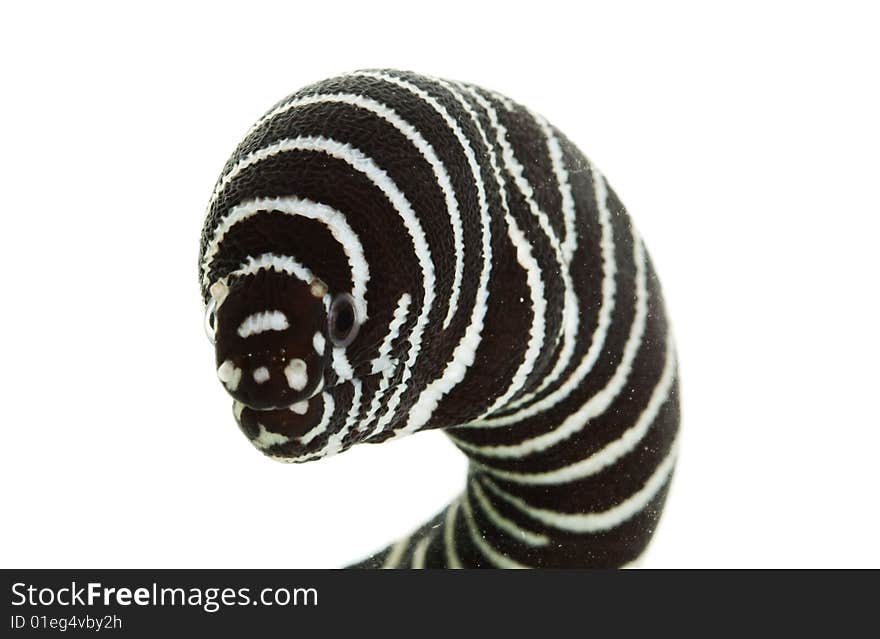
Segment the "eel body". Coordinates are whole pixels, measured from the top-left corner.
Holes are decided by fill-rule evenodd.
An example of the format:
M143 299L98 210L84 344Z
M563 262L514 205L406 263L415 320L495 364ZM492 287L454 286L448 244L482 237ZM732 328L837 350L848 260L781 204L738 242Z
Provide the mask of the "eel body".
M254 124L225 166L213 192L201 238L199 274L209 336L215 344L217 375L233 397L233 416L251 442L270 458L294 463L316 460L363 442L376 443L440 427L470 459L465 491L431 520L358 567L614 567L629 564L644 551L661 513L676 460L679 414L677 361L659 284L642 241L624 208L600 172L562 133L537 114L502 96L475 86L391 70L353 72L311 85L284 99Z

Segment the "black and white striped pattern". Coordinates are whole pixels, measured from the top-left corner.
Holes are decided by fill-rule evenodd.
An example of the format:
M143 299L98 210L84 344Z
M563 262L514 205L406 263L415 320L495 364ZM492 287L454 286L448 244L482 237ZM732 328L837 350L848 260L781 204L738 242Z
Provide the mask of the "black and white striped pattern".
M360 565L367 567L563 567L622 566L637 558L648 543L662 509L676 457L679 414L675 352L656 275L641 240L607 181L570 141L538 115L500 95L473 86L396 71L360 71L314 84L283 100L253 126L226 165L212 196L202 237L199 268L203 299L217 315L218 374L236 398L234 414L253 443L274 459L299 462L337 453L359 442L376 442L429 428L442 428L471 460L465 493L415 532ZM334 295L350 293L360 321L359 333L348 346L338 346L327 339L326 314Z

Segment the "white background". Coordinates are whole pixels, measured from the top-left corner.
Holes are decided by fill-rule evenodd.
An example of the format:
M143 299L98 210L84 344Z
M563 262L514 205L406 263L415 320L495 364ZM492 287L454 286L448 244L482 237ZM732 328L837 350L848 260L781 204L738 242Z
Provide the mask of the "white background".
M0 16L2 221L0 294L1 482L0 566L9 567L317 567L341 565L371 552L433 514L463 487L465 460L439 433L421 434L392 445L365 446L315 464L286 466L264 459L235 427L228 398L214 376L212 351L203 332L195 263L204 207L222 165L247 127L275 101L311 81L356 68L390 66L475 82L507 94L548 116L602 168L638 223L662 278L680 349L684 418L681 457L665 514L644 565L648 567L757 566L880 566L878 519L878 246L880 115L878 15L848 3L734 3L724 11L707 4L533 2L496 4L446 1L429 3L235 3L238 9L151 4L139 11L121 3L5 6Z

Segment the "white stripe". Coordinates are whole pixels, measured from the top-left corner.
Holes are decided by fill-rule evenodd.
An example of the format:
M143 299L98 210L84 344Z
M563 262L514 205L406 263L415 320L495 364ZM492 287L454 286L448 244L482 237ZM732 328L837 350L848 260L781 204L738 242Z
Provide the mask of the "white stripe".
M522 361L511 379L505 392L497 398L483 414L488 414L506 404L526 383L542 350L546 334L546 324L547 302L544 295L544 288L541 276L541 268L531 251L531 245L520 229L512 216L508 213L504 216L508 229L508 236L516 251L518 262L525 272L533 316L529 329L529 339Z
M502 151L501 157L508 174L513 178L517 188L527 201L531 213L536 218L555 251L560 268L564 266L565 261L562 257L560 242L550 223L546 214L538 205L534 196L534 189L525 177L523 167L517 158L509 142L507 128L500 122L496 109L479 92L472 87L458 83L485 111L489 119L491 126L495 132L495 137Z
M545 138L548 154L554 174L556 178L561 201L561 209L565 231L565 238L562 244L562 253L567 263L570 261L577 247L576 216L576 208L569 181L569 175L564 163L564 159L560 144L549 123L539 114L529 111L530 115L538 125Z
M495 91L482 89L487 92L497 101L501 103L508 112L514 111L516 105L513 100ZM466 86L472 86L471 84Z
M411 83L387 74L372 72L356 72L352 75L379 79L400 87L416 95L436 111L454 134L464 153L474 179L480 210L483 261L470 322L462 339L454 350L453 355L441 376L427 385L410 411L408 420L401 433L413 432L428 422L440 399L462 381L468 368L473 362L477 347L480 343L488 296L488 283L492 260L489 212L479 166L470 144L458 124L435 98ZM396 407L399 400L399 393L396 402L392 397L388 411L381 421L382 425L389 423ZM410 376L405 375L400 386L401 394Z
M411 302L411 296L405 292L399 299L387 332L378 351L378 355L372 362L372 373L382 373L378 388L373 397L367 414L358 425L358 431L366 431L373 422L381 406L381 401L397 368L398 361L390 356L394 341L399 336L400 330L407 320L409 306Z
M340 382L348 381L354 379L354 371L347 357L345 347L333 347L331 353L331 366Z
M353 388L353 394L350 408L343 428L337 433L331 435L321 455L324 456L336 454L342 450L342 442L354 424L360 412L362 389L362 382L358 379L352 380Z
M617 264L609 210L606 203L607 189L604 179L591 164L591 169L593 173L600 224L602 231L601 247L603 259L602 297L597 325L591 339L590 346L578 366L558 388L541 399L512 414L499 417L484 419L462 427L499 427L511 425L548 410L565 399L575 390L594 367L603 350L612 319L612 315L615 305ZM638 236L634 228L631 229L634 245L639 243ZM523 402L529 400L531 396L522 397ZM641 267L638 262L635 267Z
M464 568L457 553L454 533L457 513L460 503L460 499L456 499L447 507L444 525L444 542L446 557L447 568L454 569Z
M568 514L533 507L523 500L504 491L488 479L483 480L493 492L528 516L547 525L560 530L577 533L594 533L613 529L643 510L665 485L674 467L678 443L676 439L667 455L641 489L619 504L605 511L581 514Z
M574 201L558 140L553 133L548 123L539 115L531 113L541 129L546 141L549 155L556 179L561 199L561 207L566 235L560 249L565 263L570 265L574 253L577 247L577 235L575 227L576 213ZM571 288L567 287L561 327L563 346L550 373L545 375L535 390L520 397L507 408L513 408L528 403L543 390L557 381L570 362L577 343L580 322L579 301L573 289L573 282Z
M202 263L204 271L203 281L207 286L208 271L207 267L218 251L223 238L234 225L245 220L262 211L278 211L289 215L306 217L324 223L334 238L342 247L347 257L351 270L353 285L352 296L359 306L360 317L367 319L366 286L370 276L369 269L359 237L354 232L342 213L329 206L293 196L272 198L259 198L241 203L232 208L213 230L211 239L207 245ZM294 274L298 273L305 275L304 271L290 271ZM290 262L290 268L294 270L294 265Z
M628 429L618 438L591 455L573 464L551 471L536 473L522 473L495 469L473 461L475 466L501 479L515 483L530 485L550 485L561 484L581 479L596 474L636 448L648 432L661 408L668 398L675 378L676 365L673 340L670 332L667 336L665 365L662 373L647 405L633 426Z
M425 565L425 559L427 550L433 538L433 533L430 533L417 544L414 550L412 561L412 569L424 569Z
M360 380L356 378L351 381L353 388L353 394L351 402L344 425L338 432L330 434L324 447L318 452L302 457L298 458L298 461L308 461L318 459L339 453L342 449L342 442L353 426L359 415L361 406L362 384Z
M399 299L394 312L386 334L378 350L378 354L371 364L373 374L377 373L381 371L385 371L391 368L391 359L390 355L394 341L399 337L400 330L405 323L408 315L408 309L411 302L411 296L407 293L403 293Z
M241 416L244 409L245 405L237 400L233 400L233 410L234 416L236 420L240 425L241 422Z
M408 536L400 540L392 547L381 568L388 569L396 568L399 564L405 553L409 545L410 537Z
M327 393L322 393L323 407L322 417L319 423L305 434L298 439L301 444L306 445L312 441L316 437L320 435L326 431L335 408L335 403L331 395Z
M350 105L373 113L393 126L410 141L432 168L436 180L443 193L452 229L455 258L455 269L449 297L449 307L443 323L444 330L448 327L457 308L463 274L464 256L464 245L460 211L451 180L445 166L436 153L433 147L414 126L400 117L394 110L379 102L361 95L340 93L338 94L320 94L297 98L278 107L260 121L259 124L289 110L304 106L323 103L338 103ZM227 175L222 176L216 187L208 208L212 207L217 197L234 177L236 170L234 166ZM249 158L245 158L239 163L246 163Z
M477 115L471 106L455 88L443 80L436 80L453 94L470 117L481 138L487 153L498 187L509 238L516 251L518 262L525 272L534 316L530 331L530 337L524 357L505 392L498 397L486 413L504 405L526 382L541 351L545 337L546 303L540 266L532 255L531 246L510 213L507 200L506 185L499 168L493 146L489 141Z
M543 546L547 544L549 540L545 535L537 534L524 529L498 512L487 497L477 481L471 480L470 486L477 500L477 504L493 525L500 530L506 533L514 539L534 547Z
M557 362L557 368L564 367L570 357L579 322L578 301L573 288L567 261L563 254L560 241L552 227L546 214L538 205L534 197L534 190L524 175L524 169L516 157L507 137L507 130L501 123L494 108L479 92L470 87L465 87L473 99L486 111L497 141L501 148L503 164L527 203L531 214L535 217L554 252L559 275L562 279L564 287L562 318L557 336L568 333L570 346L567 355L564 350ZM527 375L521 380L517 377L509 395L505 392L505 401L523 388L527 379ZM540 353L540 348L533 360L525 359L524 364L529 374L533 370L534 362ZM484 412L484 417L505 406L501 403L495 402L491 408ZM546 302L540 309L534 308L536 317L539 310L546 316L547 308ZM545 340L542 335L541 346ZM545 316L542 325L547 321Z
M632 368L633 362L640 348L647 318L647 298L644 248L640 238L634 235L634 259L636 267L636 307L628 339L625 345L622 358L614 374L605 387L594 395L576 411L568 416L560 425L537 436L513 445L491 446L479 446L464 442L450 434L450 437L462 448L488 457L516 458L542 451L563 441L584 428L590 420L604 413L625 386Z
M268 310L261 312L253 313L245 318L237 329L238 334L242 339L268 331L283 331L290 327L286 316L283 312L276 310Z
M374 393L367 413L358 425L357 430L362 432L366 431L376 418L378 412L382 406L382 400L391 384L391 378L397 367L397 360L392 360L392 367L384 371L376 390ZM381 420L374 429L363 439L365 440L375 436L383 426Z
M469 500L466 495L463 500L465 519L470 535L471 539L482 555L494 566L498 568L513 569L523 569L528 567L513 560L499 552L488 543L478 529L474 520L472 510Z
M273 270L293 276L307 284L311 283L316 278L311 270L304 266L291 256L274 254L269 251L256 257L249 255L239 268L229 275L241 276L255 274L261 270Z
M264 450L276 445L289 443L290 438L284 435L267 430L263 424L258 423L258 436L251 440L254 446L262 450Z

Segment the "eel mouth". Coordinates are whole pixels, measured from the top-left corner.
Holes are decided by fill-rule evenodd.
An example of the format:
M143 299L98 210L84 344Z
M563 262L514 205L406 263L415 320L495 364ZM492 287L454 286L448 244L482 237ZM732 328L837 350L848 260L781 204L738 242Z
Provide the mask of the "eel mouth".
M279 461L294 462L303 462L340 452L348 448L361 438L341 424L334 424L332 417L325 414L328 409L332 411L341 391L345 394L344 387L353 385L353 379L331 380L331 384L325 387L322 381L311 393L308 398L286 405L262 409L251 407L237 400L233 401L233 412L238 426L252 444L263 453ZM377 373L358 378L361 383L381 376Z
M286 407L258 410L236 401L232 406L238 425L251 442L265 452L276 446L298 442L305 445L304 439L321 421L324 409L324 400L320 397L316 399L303 400Z
M238 400L234 400L234 404L239 404L245 408L263 414L288 411L298 412L304 409L307 404L322 392L325 388L324 384L322 380L309 395L304 398L294 401L278 405L267 407L261 407L253 406L245 402L241 402Z
M253 408L237 400L233 402L233 412L238 426L252 444L262 452L273 457L295 458L315 452L315 447L323 445L327 432L332 426L325 411L332 410L333 401L331 396L319 388L307 398L284 406L265 409Z

